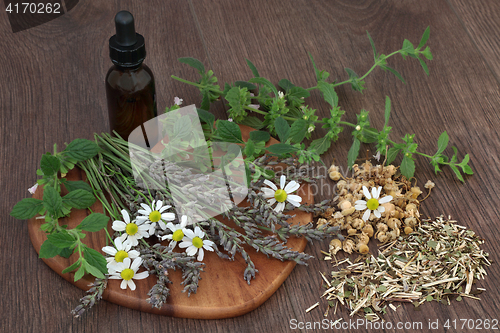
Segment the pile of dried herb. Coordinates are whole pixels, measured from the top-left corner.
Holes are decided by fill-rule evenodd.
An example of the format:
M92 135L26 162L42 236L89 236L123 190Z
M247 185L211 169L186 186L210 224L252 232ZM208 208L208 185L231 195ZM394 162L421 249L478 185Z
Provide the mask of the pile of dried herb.
M484 267L492 264L487 260L488 254L479 247L484 241L472 231L440 216L435 220L424 220L414 233L385 244L376 258L372 254L363 261L353 263L348 259L338 262L335 266L348 265L331 273L333 279L329 280L323 275L327 288L323 295L329 302L329 306L337 310L338 302L348 309L350 316L364 314L368 320L378 320L380 315L386 313L388 306L395 310L394 302L410 302L417 307L423 303L435 300L444 304L450 304L450 299L455 298L458 302L464 297L480 299L476 296L486 289L480 288L473 288L475 280L482 279L487 275Z

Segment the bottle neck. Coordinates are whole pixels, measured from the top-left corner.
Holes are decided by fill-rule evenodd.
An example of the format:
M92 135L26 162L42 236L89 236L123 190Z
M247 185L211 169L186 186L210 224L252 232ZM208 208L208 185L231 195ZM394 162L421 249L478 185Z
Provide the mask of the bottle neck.
M115 66L117 70L124 72L129 71L127 72L136 71L143 67L143 63L142 62L134 66L129 66L125 67L115 64L113 65Z

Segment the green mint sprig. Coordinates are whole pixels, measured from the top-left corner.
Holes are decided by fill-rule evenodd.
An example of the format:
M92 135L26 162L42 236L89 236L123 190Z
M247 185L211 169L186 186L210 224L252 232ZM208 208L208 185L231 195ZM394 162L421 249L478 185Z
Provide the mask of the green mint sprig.
M444 149L441 137L438 152L432 156L417 151L417 143L413 142L414 135L406 135L403 139L403 143L397 143L389 139L392 128L388 126L391 107L390 98L386 98L384 126L380 131L370 126L368 111L363 110L359 113L355 124L341 120L345 113L338 104L338 98L335 88L340 85L349 84L353 90L362 92L365 88L365 78L377 67L392 73L405 84L403 77L394 69L388 65L388 59L398 54L405 58L416 58L428 76L430 72L424 59L432 60L433 56L427 43L430 35L429 26L424 32L417 47L405 38L402 48L386 55L378 53L373 40L367 31L367 35L373 51L374 64L362 77L349 68L344 68L349 78L344 81L331 83L327 81L330 75L326 70L319 70L311 54L309 56L313 66L317 82L316 86L305 88L299 87L286 79L281 79L278 84L280 90L268 80L260 76L256 67L248 58L246 61L254 77L247 81L238 81L233 84L226 83L222 92L212 71L206 71L202 63L193 58L182 58L178 60L197 69L202 78L198 82L193 82L174 76L172 78L199 88L205 102L209 94L212 101L222 98L228 102L228 116L238 123L261 129L265 128L271 134L279 138L281 142L268 147L267 151L282 158L293 154L299 157L301 163L319 161L321 155L327 151L338 138L345 126L353 128L353 142L348 154L347 166L352 167L358 157L362 143L375 143L377 151L386 157L387 162L391 163L401 154L401 173L408 178L414 177L416 154L429 158L436 172L441 171L439 166L447 165L451 167L459 180L465 181L460 171L466 174L473 174L472 169L468 166L469 156L465 156L463 162L457 163L458 153L449 158L442 154ZM330 107L330 117L319 119L315 114L316 110L311 108L305 103L312 90L318 90ZM311 142L307 147L304 141L308 139L319 124L327 131L324 136ZM208 135L215 140L230 140L232 136L229 132L212 131ZM246 144L245 152L249 160L255 159L258 150L254 149L255 144L253 140ZM256 117L251 113L264 115L264 121ZM207 112L206 103L202 103L203 113ZM229 130L237 131L235 126L230 126ZM249 105L260 105L257 110ZM218 137L212 137L215 132Z
M10 215L18 219L30 219L39 214L44 215L45 223L39 227L47 233L47 240L42 244L39 255L40 258L51 258L58 255L67 258L74 253L78 253L78 259L70 266L62 272L67 273L79 268L75 274L75 281L81 279L86 272L96 277L102 278L107 274L106 261L103 255L85 245L82 241L86 236L85 232L97 232L106 227L109 219L106 215L98 213L91 213L75 229L69 229L65 226L59 225L59 219L70 214L72 208L86 209L92 206L96 199L90 186L85 181L69 181L62 177L78 163L94 157L100 150L96 143L85 139L74 139L62 152L57 152L57 146L54 144L54 154L49 153L42 155L39 169L36 174L43 177L36 182L43 187L43 199L27 198L23 199L14 206ZM65 196L61 196L61 185L64 185L68 192Z

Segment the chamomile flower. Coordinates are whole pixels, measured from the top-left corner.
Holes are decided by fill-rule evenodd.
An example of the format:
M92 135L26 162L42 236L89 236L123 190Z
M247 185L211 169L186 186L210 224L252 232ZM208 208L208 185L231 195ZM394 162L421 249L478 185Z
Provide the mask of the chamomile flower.
M283 174L280 178L280 189L276 188L278 187L270 181L266 179L264 183L271 188L262 187L261 190L263 193L263 197L268 200L269 205L273 205L274 203L278 202L274 210L279 213L283 211L286 204L285 200L290 203L295 207L299 207L302 200L301 196L290 194L300 188L300 184L293 180L286 184L286 178Z
M141 203L142 208L144 209L138 210L138 213L143 215L137 217L137 221L144 222L149 225L149 235L153 235L156 227L155 222L160 226L162 230L166 230L166 225L163 221L171 221L175 219L175 213L164 213L165 209L166 210L172 207L168 205L163 206L163 202L160 200L157 201L153 200L151 206Z
M355 203L355 210L366 210L362 218L366 222L369 218L372 211L376 217L380 218L382 213L385 211L385 207L381 205L389 202L394 198L392 196L388 195L380 199L379 199L382 187L375 188L374 186L372 189L371 194L366 186L363 186L363 193L367 200L368 201L362 200L357 200Z
M124 221L117 220L113 222L112 228L113 230L123 232L123 234L118 238L124 244L129 243L133 246L138 246L138 240L144 237L149 237L149 226L142 221L130 221L130 217L126 209L121 211Z
M133 279L138 280L147 278L149 275L148 271L137 273L139 268L142 263L142 259L139 257L134 259L133 263L129 257L123 259L123 262L118 263L116 266L117 269L109 274L109 279L123 279L120 286L121 289L126 289L128 286L132 291L136 289L136 286Z
M171 239L171 243L170 241L169 246L172 250L176 246L179 241L183 240L185 233L186 229L185 228L187 225L187 217L188 216L184 215L181 218L181 223L179 224L175 224L175 225L171 222L167 223L167 228L171 230L173 234L166 235L161 238L163 240L167 239Z
M114 243L115 247L111 246L106 246L102 248L102 251L111 256L106 258L108 270L116 270L116 265L122 262L126 258L136 259L135 258L139 257L140 253L136 250L131 250L132 245L130 243L124 244L123 243L120 238L115 238Z
M215 245L212 241L208 240L203 240L205 234L197 225L194 230L186 229L184 230L185 236L183 240L179 245L180 248L186 248L186 254L190 256L194 256L198 252L197 260L202 261L204 257L204 249L210 251L214 251L214 247Z

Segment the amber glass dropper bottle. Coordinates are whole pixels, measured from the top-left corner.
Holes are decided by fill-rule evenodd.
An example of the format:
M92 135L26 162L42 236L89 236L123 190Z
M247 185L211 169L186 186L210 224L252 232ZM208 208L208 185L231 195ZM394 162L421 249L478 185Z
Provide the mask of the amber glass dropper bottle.
M112 36L109 41L110 57L114 65L109 70L106 76L106 89L110 126L111 132L116 131L124 140L128 139L129 135L133 130L147 121L157 116L154 75L143 62L146 56L145 42L143 36L135 32L134 19L131 13L127 11L120 11L115 17L116 35ZM142 128L147 141L146 133L143 125Z

